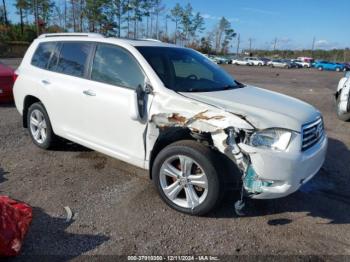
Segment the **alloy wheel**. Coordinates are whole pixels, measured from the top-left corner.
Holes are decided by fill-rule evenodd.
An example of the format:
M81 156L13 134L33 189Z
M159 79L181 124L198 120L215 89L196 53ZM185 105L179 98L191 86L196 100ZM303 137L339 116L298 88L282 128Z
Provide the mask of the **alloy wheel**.
M30 115L30 130L32 135L34 139L37 143L42 144L46 141L47 135L47 127L44 115L40 110L36 109L32 111Z
M189 157L184 155L175 155L165 160L161 167L159 176L161 188L166 197L175 204L181 207L193 209L205 201L208 193L208 179L203 169L196 161Z

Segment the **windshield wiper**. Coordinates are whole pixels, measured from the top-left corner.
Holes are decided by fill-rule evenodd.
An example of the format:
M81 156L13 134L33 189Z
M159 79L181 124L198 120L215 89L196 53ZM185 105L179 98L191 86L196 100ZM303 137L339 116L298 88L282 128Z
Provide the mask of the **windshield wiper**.
M239 88L242 88L246 86L244 84L239 82L235 80L235 82Z

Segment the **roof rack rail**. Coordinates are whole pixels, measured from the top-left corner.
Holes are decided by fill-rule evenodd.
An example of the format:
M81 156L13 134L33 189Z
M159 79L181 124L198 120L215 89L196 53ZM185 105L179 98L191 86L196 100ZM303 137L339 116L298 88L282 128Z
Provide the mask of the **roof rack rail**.
M163 42L161 40L150 38L142 38L138 40L150 41L157 42Z
M104 36L100 34L96 33L50 33L46 34L41 34L38 38L58 37L86 37L99 38L103 38Z

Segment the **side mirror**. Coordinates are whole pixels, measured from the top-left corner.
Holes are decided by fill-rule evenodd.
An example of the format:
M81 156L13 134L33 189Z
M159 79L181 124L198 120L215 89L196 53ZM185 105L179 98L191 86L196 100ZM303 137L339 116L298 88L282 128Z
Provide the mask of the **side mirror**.
M152 87L149 82L146 81L145 85L144 86L140 85L137 87L132 97L132 100L130 104L130 117L134 120L141 120L145 117L147 109L147 95L151 93L153 91Z

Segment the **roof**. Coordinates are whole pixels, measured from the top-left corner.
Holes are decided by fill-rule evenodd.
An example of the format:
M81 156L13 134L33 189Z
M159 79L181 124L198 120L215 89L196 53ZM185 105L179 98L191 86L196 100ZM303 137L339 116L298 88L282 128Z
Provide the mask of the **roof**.
M39 40L49 41L56 40L54 41L60 40L65 41L74 40L78 40L102 42L120 44L120 43L127 44L134 46L146 46L169 47L177 47L176 45L162 42L156 39L132 39L112 37L104 37L103 35L94 33L53 33L51 34L43 34L38 37Z

